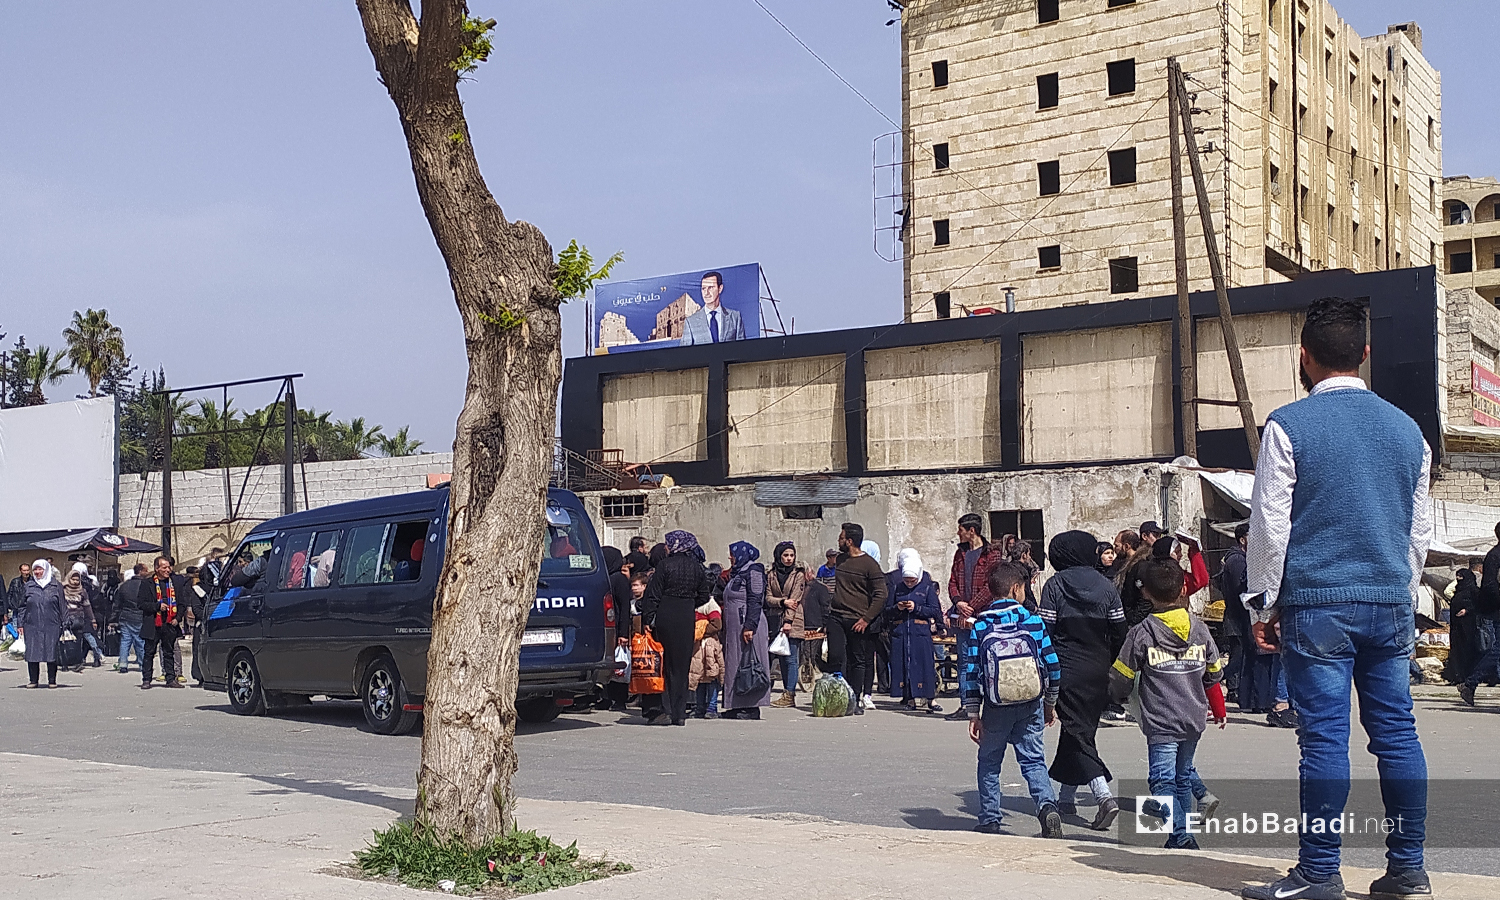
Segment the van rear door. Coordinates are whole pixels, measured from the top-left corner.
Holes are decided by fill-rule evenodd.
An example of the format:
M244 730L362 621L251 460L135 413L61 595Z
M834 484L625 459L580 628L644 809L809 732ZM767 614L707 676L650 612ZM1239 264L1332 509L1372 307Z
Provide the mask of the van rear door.
M527 676L555 670L560 676L570 672L580 678L598 668L601 660L613 658L613 640L606 641L605 598L609 591L609 583L595 534L582 506L560 503L550 496L547 507L547 531L536 596L528 621L521 651L521 672L523 681L532 681Z

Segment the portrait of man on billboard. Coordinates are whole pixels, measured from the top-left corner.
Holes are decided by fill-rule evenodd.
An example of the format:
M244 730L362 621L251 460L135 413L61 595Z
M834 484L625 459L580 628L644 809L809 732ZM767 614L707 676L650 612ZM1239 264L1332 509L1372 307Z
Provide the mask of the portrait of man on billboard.
M744 326L739 312L721 305L720 299L724 289L723 276L717 271L710 271L703 275L701 282L701 292L703 307L686 319L683 336L680 340L680 346L718 343L745 339Z

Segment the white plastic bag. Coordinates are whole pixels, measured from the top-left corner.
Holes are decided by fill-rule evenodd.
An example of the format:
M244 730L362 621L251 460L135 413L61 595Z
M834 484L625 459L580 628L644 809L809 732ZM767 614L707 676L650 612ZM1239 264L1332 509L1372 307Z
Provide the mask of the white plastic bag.
M617 646L614 658L615 663L614 672L611 681L629 684L631 672L631 653L629 647Z
M769 654L783 657L790 656L791 650L789 639L785 633L779 633L769 646L768 649Z
M20 660L24 659L26 647L23 635L15 639L7 650L13 659Z

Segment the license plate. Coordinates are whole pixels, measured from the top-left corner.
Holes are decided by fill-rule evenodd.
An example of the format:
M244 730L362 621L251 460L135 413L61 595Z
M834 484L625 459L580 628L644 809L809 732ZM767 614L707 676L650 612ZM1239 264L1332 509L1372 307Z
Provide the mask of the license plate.
M537 629L524 632L521 646L550 645L561 645L563 641L563 633L561 629Z

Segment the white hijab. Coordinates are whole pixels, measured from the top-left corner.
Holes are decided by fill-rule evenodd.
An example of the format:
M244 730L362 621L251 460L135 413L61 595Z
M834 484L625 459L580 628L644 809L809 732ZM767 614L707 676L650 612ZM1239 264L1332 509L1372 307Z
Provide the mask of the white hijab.
M923 573L922 561L918 552L912 548L904 548L897 554L897 563L903 578L912 578L920 580Z
M53 568L47 560L43 559L38 559L33 564L33 580L41 587L45 587L52 581ZM44 568L44 574L41 579L36 578L34 571L37 566Z

